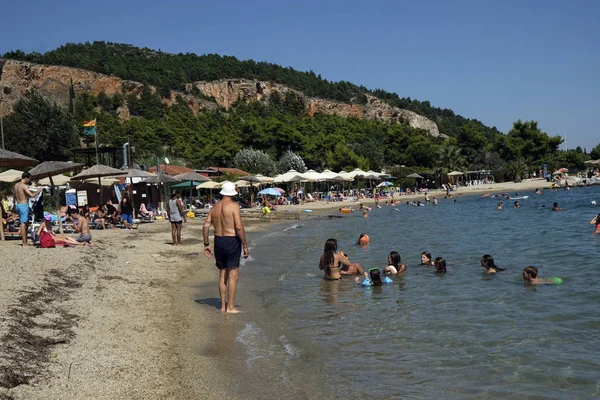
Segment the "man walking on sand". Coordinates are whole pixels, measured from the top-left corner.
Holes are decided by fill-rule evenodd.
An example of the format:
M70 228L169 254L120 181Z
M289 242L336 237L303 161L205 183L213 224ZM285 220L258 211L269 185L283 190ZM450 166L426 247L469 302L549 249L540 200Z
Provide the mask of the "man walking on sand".
M239 206L233 199L237 194L235 186L232 182L224 182L220 191L221 199L212 208L205 221L203 228L204 252L207 257L211 259L212 253L209 241L209 226L214 225L214 253L217 267L220 271L219 288L221 303L221 312L240 313L235 306L235 298L239 273L239 265L242 248L244 258L249 257L249 252Z
M20 222L20 231L22 239L22 246L27 247L27 237L30 213L29 204L29 197L35 197L43 188L34 193L30 191L28 186L31 180L31 174L28 172L24 172L20 181L16 183L13 190L14 204L14 210L18 213Z

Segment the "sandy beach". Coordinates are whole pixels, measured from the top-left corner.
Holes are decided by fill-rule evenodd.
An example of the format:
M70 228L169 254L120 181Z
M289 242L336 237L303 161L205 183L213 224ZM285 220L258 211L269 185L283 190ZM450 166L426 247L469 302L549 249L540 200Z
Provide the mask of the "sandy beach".
M230 323L235 323L235 316L218 313L217 269L202 253L201 236L202 218L197 218L184 225L182 247L171 247L169 222L161 221L142 225L134 231L119 230L93 231L95 247L60 248L52 249L21 248L19 240L0 242L3 276L0 286L0 399L92 399L241 398L234 379L222 357L231 349L222 347L223 329ZM320 201L299 206L279 206L272 223L339 215L336 210L345 203ZM505 192L511 193L550 187L548 182L540 180L459 188L453 193L457 196ZM258 219L259 211L242 214L247 230L256 232L272 224ZM404 195L401 200L420 197ZM235 338L229 338L229 343L235 346Z

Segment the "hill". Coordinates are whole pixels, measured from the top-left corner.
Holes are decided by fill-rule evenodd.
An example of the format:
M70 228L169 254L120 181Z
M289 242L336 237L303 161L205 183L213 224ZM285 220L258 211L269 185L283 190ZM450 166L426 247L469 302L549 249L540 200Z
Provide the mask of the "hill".
M535 122L517 122L507 136L475 120L458 116L451 110L432 107L429 103L408 99L380 90L371 90L345 82L330 82L311 72L302 72L272 64L215 55L171 54L119 44L96 42L92 44L69 44L43 54L14 51L4 54L0 66L0 83L7 101L0 105L0 113L10 114L5 120L7 141L13 150L30 151L22 142L23 135L35 136L35 130L47 129L39 124L33 127L27 117L30 108L35 106L38 113L57 112L50 103L62 104L65 111L64 119L72 124L74 135L85 141L80 129L82 121L97 118L100 142L118 145L128 142L135 145L135 157L149 162L165 155L182 158L191 166L200 167L215 163L232 164L239 150L250 147L265 152L267 157L278 159L290 151L298 153L309 168L338 170L356 167L376 169L405 165L417 170L434 170L442 173L449 169L489 169L495 172L498 180L536 170L542 162L557 163L559 138L551 138L539 130ZM55 154L47 152L33 155L41 159L65 155L62 151ZM402 176L411 168L402 168L393 173Z

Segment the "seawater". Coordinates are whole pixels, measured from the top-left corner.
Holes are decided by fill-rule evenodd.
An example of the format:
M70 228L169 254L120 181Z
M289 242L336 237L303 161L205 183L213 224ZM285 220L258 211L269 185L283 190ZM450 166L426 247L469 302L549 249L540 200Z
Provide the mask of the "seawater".
M293 398L409 398L414 399L515 398L600 398L600 276L598 268L600 237L588 223L600 210L591 200L600 204L600 186L563 191L521 192L520 209L511 208L514 201L474 196L457 198L457 203L441 198L439 206L418 207L403 205L372 210L365 220L359 212L340 218L303 219L291 225L277 225L268 231L250 236L251 259L242 264L238 302L246 312L238 327L237 340L247 372L257 375L254 385L283 388ZM399 251L408 271L393 278L394 283L376 287L361 287L349 279L325 282L317 263L327 238L336 238L340 249L365 268L385 266L389 251ZM527 286L520 275L527 264L537 266L541 277L559 276L565 280L562 285ZM422 250L447 259L449 271L444 275L434 274L431 267L419 266ZM479 263L482 254L490 254L506 271L487 277ZM366 249L354 245L362 231L368 233L372 242ZM555 200L564 211L551 212ZM505 210L496 210L497 201L504 201Z

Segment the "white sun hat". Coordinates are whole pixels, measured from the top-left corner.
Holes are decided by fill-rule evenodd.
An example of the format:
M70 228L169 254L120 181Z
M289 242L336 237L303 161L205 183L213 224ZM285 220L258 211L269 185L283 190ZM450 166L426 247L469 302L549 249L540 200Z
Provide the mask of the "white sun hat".
M235 196L238 194L236 190L236 187L234 183L229 181L222 182L220 194L224 196Z

